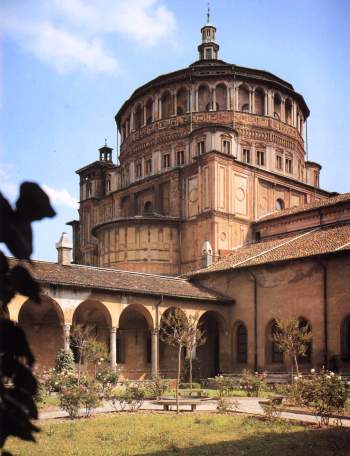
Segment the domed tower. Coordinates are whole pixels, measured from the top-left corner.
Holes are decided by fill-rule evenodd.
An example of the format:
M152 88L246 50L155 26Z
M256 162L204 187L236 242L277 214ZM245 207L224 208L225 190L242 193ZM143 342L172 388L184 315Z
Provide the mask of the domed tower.
M302 95L296 92L291 84L268 72L233 65L218 59L219 46L216 42L216 29L212 24L208 23L201 29L202 41L198 47L199 59L187 68L160 76L138 88L122 106L115 117L121 140L119 164L112 164L110 153L101 155L100 160L79 170L81 190L80 223L74 223L74 261L86 264L138 271L177 275L203 266L203 244L211 246L211 262L252 239L251 223L268 213L328 197L329 193L319 188L320 165L305 160L304 127L309 111Z

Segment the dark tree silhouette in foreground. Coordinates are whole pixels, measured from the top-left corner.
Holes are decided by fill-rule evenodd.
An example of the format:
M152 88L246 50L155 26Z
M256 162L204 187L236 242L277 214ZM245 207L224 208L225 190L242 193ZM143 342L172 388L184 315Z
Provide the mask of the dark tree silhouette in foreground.
M34 441L34 435L39 429L31 423L31 419L37 419L38 413L34 398L37 391L37 382L32 372L34 358L22 329L15 323L8 319L8 304L17 292L40 304L40 288L38 283L34 280L25 266L21 264L21 260L29 260L32 253L32 233L31 222L48 217L53 217L55 213L50 204L49 198L37 184L29 182L23 182L20 188L20 194L14 210L6 199L0 192L0 240L18 260L15 265L11 268L5 255L0 250L0 448L3 448L7 437L12 435L25 440ZM2 456L9 456L8 452L2 450Z

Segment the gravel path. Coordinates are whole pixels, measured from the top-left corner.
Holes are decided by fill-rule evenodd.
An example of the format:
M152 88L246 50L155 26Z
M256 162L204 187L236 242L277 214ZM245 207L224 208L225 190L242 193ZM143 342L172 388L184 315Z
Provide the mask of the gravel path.
M238 405L237 411L240 412L255 415L263 415L264 413L259 403L260 398L233 398L237 401ZM315 417L311 415L299 413L282 412L281 417L287 419L311 423L318 423ZM39 419L45 420L47 419L64 418L69 417L67 413L59 409L49 411L43 411L39 413ZM217 400L207 400L198 402L197 410L201 412L208 411L215 411L217 407ZM155 404L151 401L145 401L140 410L155 411L162 411L163 407ZM94 414L113 412L116 410L108 403L96 409ZM343 426L350 427L350 417L342 419ZM335 424L335 420L331 419L329 424ZM183 409L191 409L188 407L183 407ZM81 410L82 415L85 410Z

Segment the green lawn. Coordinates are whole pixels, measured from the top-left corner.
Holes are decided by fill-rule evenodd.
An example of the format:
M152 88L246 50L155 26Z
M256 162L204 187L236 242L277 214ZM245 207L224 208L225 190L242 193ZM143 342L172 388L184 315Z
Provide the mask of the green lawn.
M105 456L129 456L133 455L160 456L176 455L197 456L207 455L234 456L332 456L350 456L350 429L320 429L310 426L306 427L285 422L268 422L249 417L228 415L183 413L178 416L172 413L117 413L73 421L53 420L42 423L42 431L38 436L38 444L24 443L16 439L9 439L7 449L17 456L55 456L59 455L70 456Z

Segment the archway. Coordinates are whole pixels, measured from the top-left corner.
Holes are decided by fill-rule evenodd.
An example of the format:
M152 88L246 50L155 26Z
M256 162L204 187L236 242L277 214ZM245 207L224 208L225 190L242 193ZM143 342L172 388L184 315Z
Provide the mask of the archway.
M279 94L277 93L274 94L273 102L274 110L273 115L276 119L280 120L281 118L281 98Z
M161 118L164 119L169 118L173 113L173 109L172 96L169 91L167 91L162 95L161 99L161 103L162 111L161 110L162 115Z
M262 88L256 88L254 94L255 114L260 115L264 115L265 113L265 94Z
M139 103L134 114L134 126L135 130L136 130L140 129L143 123L143 109L141 105Z
M177 373L178 353L177 347L170 345L163 340L162 333L162 329L165 324L165 319L176 309L180 308L170 307L163 312L160 322L160 328L159 351L159 365L160 375L168 377L175 378ZM182 360L181 365L183 370L185 355L185 351L183 351L182 356ZM180 309L181 312L184 318L187 318L184 312Z
M139 379L150 373L152 357L151 336L151 331L153 327L153 323L152 318L147 309L140 305L133 304L126 307L121 314L119 321L119 326L117 340L117 364L121 364L123 374L126 378Z
M90 336L100 342L104 343L109 352L110 338L110 329L112 325L111 317L107 308L100 301L89 299L80 304L75 310L73 316L73 326L79 325L83 327L89 327L90 331L89 332ZM77 362L79 355L76 348L72 346L72 350L75 356Z
M201 112L206 111L210 111L211 109L211 101L210 90L208 86L206 85L201 85L198 89L198 111Z
M241 111L245 112L249 112L250 108L249 97L249 90L247 86L243 85L241 85L238 90L238 110Z
M288 97L285 102L285 122L289 124L292 124L292 103L290 99Z
M298 356L298 363L303 365L304 364L310 364L312 361L312 338L306 345L306 351L304 356ZM299 329L302 331L312 331L311 323L307 319L303 317L299 317L298 319L299 323Z
M41 366L50 367L54 365L55 360L58 350L64 347L63 330L64 318L62 310L55 300L43 295L40 305L29 299L22 306L19 312L18 321L19 325L24 331L27 337L30 346L36 359L37 364Z
M227 110L227 89L226 85L221 83L217 85L215 90L216 92L216 110Z
M197 357L199 362L200 378L206 378L213 377L220 372L220 328L219 317L216 312L208 311L203 314L199 320L198 324L205 335L206 339L205 344L197 348Z
M153 102L152 98L149 98L146 103L146 124L149 125L153 122Z
M181 115L186 113L187 111L188 97L186 88L182 88L178 90L177 95L177 115Z

